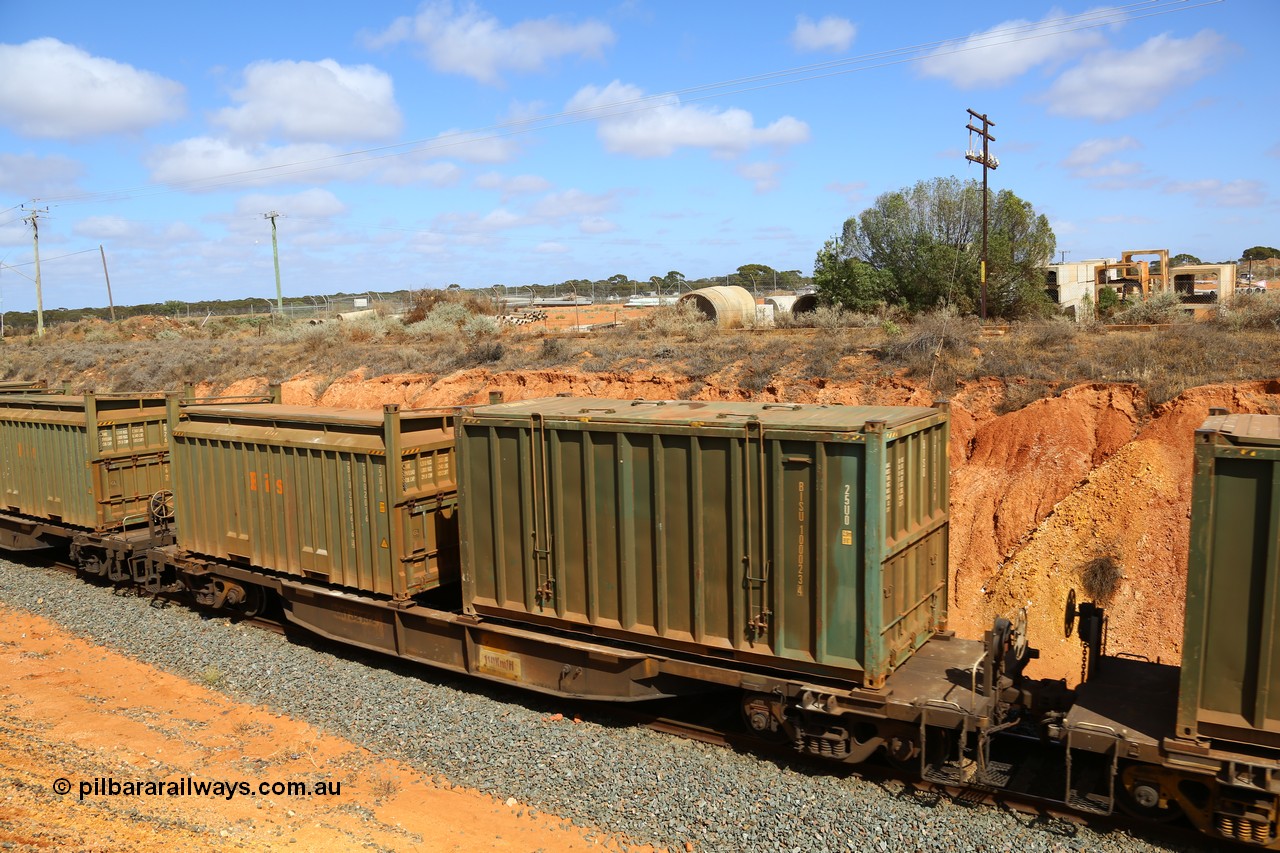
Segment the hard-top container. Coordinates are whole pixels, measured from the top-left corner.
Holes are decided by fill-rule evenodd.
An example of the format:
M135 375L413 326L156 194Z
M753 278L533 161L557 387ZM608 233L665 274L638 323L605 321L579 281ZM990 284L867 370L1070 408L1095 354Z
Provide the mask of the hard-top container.
M947 622L948 416L938 409L742 403L666 402L556 398L485 406L464 411L458 426L464 610L549 624L678 651L798 669L876 686Z
M72 528L100 532L147 524L149 503L153 495L169 487L168 436L164 398L159 395L116 394L104 395L20 394L0 394L0 483L3 489L3 506L10 513Z
M1213 414L1196 433L1183 657L1177 720L1179 738L1217 740L1280 748L1280 415Z
M235 564L257 567L402 600L456 578L456 495L452 412L404 410L392 405L379 412L262 404L181 404L175 401L171 412L175 473L174 500L178 521L178 545L186 551Z

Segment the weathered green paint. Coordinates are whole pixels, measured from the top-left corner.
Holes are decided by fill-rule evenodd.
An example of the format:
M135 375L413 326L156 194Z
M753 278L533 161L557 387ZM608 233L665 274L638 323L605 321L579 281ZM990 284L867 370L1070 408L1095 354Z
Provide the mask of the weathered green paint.
M458 427L464 605L469 612L513 616L671 648L765 662L785 658L786 666L877 685L946 621L947 417L943 411L915 408L555 399L483 406L463 414Z
M401 599L456 579L456 494L452 414L435 411L411 411L388 405L382 413L271 404L214 405L184 404L171 403L178 545L191 553Z
M153 493L169 487L168 435L163 398L157 395L101 395L23 394L0 394L0 488L3 492L2 510L81 529L101 532L145 524L148 504Z
M1280 747L1280 617L1280 416L1220 415L1209 418L1196 434L1183 658L1177 724L1178 737L1214 739Z

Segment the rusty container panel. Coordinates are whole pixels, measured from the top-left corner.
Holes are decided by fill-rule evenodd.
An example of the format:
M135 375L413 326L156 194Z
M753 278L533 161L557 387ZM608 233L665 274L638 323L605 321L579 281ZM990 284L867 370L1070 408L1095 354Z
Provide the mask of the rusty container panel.
M156 492L169 488L168 430L163 397L152 395L69 395L0 394L0 486L3 490L3 507L10 513L92 531L106 531L146 524L149 501Z
M1214 415L1196 433L1183 655L1177 724L1179 738L1228 741L1280 749L1280 415Z
M458 427L464 604L466 611L546 623L661 647L785 666L877 685L946 621L946 544L948 517L947 416L935 409L556 399L483 406L464 413Z
M452 413L402 410L394 406L375 412L263 404L241 405L186 405L175 402L172 411L178 545L187 551L231 563L253 566L402 600L457 578L455 461Z

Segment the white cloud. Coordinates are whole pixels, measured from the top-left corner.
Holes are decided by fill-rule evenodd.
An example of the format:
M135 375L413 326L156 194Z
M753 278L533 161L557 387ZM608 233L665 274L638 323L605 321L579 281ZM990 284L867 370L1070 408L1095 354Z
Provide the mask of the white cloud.
M170 245L177 243L188 243L205 240L205 234L185 222L174 222L167 225L162 231L161 236L165 244Z
M38 156L0 153L0 191L24 198L39 198L72 193L76 190L76 182L84 173L84 167L77 161L61 155Z
M823 51L840 52L848 50L856 35L856 26L848 20L833 16L827 16L816 22L804 15L798 15L796 26L790 37L791 44L797 51L812 52Z
M1142 148L1141 143L1131 135L1122 137L1089 139L1078 144L1064 160L1062 165L1071 170L1076 170L1095 165L1104 159L1121 151Z
M446 1L424 3L415 16L398 18L382 33L366 40L371 48L411 41L421 46L429 63L439 71L466 75L486 84L499 84L503 71L530 72L542 70L549 61L567 56L600 58L604 48L613 44L616 38L611 28L596 20L572 25L553 17L524 21L507 26L471 2L455 5Z
M1219 179L1203 179L1194 181L1170 182L1164 186L1165 193L1192 195L1200 206L1231 207L1259 207L1266 201L1267 193L1264 183L1257 180L1237 180L1225 182Z
M779 184L778 177L780 170L779 164L768 162L755 162L738 166L736 172L742 177L754 183L756 193L764 193L777 189Z
M960 89L1003 85L1038 65L1052 64L1094 49L1105 43L1104 35L1095 30L1055 31L1055 22L1063 20L1063 13L1055 8L1038 23L1022 19L1006 21L961 40L944 44L922 61L920 66L923 76L944 78ZM1104 8L1090 11L1101 14L1114 14L1114 10ZM1032 32L1045 34L1034 38L1025 38Z
M619 226L613 221L597 216L590 216L582 219L579 224L579 228L582 233L589 234L599 234L612 232L617 230Z
M442 132L435 137L435 141L427 146L424 153L453 157L466 162L496 164L510 162L520 151L518 142L510 137L486 136L455 129L451 129Z
M856 181L843 183L839 182L831 182L825 185L824 189L837 193L843 196L849 204L858 204L866 198L866 193L867 183L863 181Z
M501 193L504 200L508 199L512 196L543 192L551 188L551 183L538 175L526 174L508 177L496 172L488 172L476 177L474 183L477 188L482 189L495 190Z
M599 118L598 134L608 151L639 157L668 157L681 147L707 148L722 156L738 155L757 145L786 146L808 141L810 129L806 123L787 115L764 127L756 127L752 115L747 111L735 108L716 110L700 106L682 105L675 96L665 95L648 99L639 88L616 80L602 88L590 85L580 89L566 105L566 112L581 111ZM651 106L634 112L637 101Z
M596 215L613 210L616 206L616 201L613 193L595 195L576 189L571 189L562 192L551 193L538 200L532 211L533 215L541 218L554 219L592 215Z
M210 120L239 139L262 140L278 134L285 139L299 142L391 138L399 132L402 122L390 76L370 65L344 66L331 59L316 61L257 61L245 69L243 87L231 93L232 100L241 105L219 110Z
M1112 155L1123 151L1142 148L1141 142L1130 136L1091 139L1078 144L1062 162L1062 166L1074 177L1084 179L1114 178L1137 174L1143 170L1140 164L1111 159Z
M1114 121L1158 108L1163 98L1178 88L1185 88L1211 71L1215 59L1222 54L1226 43L1223 37L1206 29L1189 39L1179 39L1164 35L1153 37L1135 49L1109 50L1087 54L1080 64L1063 73L1043 97L1051 113L1100 121Z
M340 147L318 143L275 146L258 143L236 143L223 138L196 137L153 149L147 159L153 181L181 187L189 191L211 190L228 186L260 186L288 183L314 185L330 181L370 179L386 185L399 186L427 185L449 186L459 183L464 171L454 163L431 159L431 152L409 152L399 156L349 160Z
M1096 217L1095 222L1102 224L1113 225L1117 224L1134 225L1143 225L1152 224L1154 220L1145 216L1129 214L1110 214Z
M114 60L93 56L81 49L52 38L42 38L19 45L0 45L0 121L19 133L33 137L75 139L106 134L135 132L180 117L184 112L185 88L177 82Z
M347 162L336 160L343 152L336 147L317 143L280 146L252 145L237 145L226 140L208 137L197 137L153 149L148 158L152 181L181 186L192 191L215 188L232 184L239 186L254 186L290 182L313 184L326 180L360 177L370 173L372 162Z
M474 221L475 228L485 231L501 230L518 227L529 224L527 217L512 212L502 208L498 208Z
M542 254L564 254L570 251L569 247L557 242L549 241L541 243L534 247L534 252Z
M125 219L119 216L108 215L88 217L77 222L72 227L72 232L78 236L93 240L121 240L133 238L142 233L142 229L139 224Z
M399 187L426 184L437 187L453 186L460 182L464 174L462 169L454 163L446 161L423 162L407 155L382 161L381 170L377 179L380 183Z
M236 211L241 214L258 215L272 210L279 211L283 216L304 219L328 219L345 212L347 208L331 191L317 188L312 188L299 193L279 195L267 194L252 194L240 197L236 202Z

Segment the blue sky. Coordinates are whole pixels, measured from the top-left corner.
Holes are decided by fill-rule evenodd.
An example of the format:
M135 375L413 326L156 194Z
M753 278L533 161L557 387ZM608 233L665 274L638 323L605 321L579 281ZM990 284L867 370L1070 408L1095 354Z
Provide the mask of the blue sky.
M1280 125L1274 40L1280 28L1280 4L1271 0L1168 0L1103 7L1070 2L908 3L579 2L275 3L28 3L0 0L0 211L0 272L3 311L34 307L31 231L18 205L38 206L45 308L106 304L98 246L105 247L116 303L275 295L268 212L277 210L284 295L422 287L516 285L625 274L641 281L677 269L690 278L723 275L748 262L810 272L820 245L880 193L943 174L980 178L980 168L964 161L969 107L995 120L993 189L1011 189L1049 216L1068 261L1160 246L1214 260L1234 258L1247 246L1280 244Z

